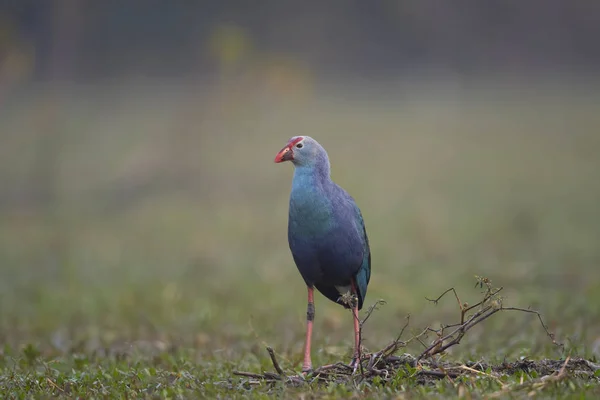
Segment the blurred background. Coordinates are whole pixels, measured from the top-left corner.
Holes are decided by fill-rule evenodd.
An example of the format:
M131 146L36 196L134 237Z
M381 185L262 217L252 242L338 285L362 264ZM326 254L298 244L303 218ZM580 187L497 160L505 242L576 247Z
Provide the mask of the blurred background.
M397 334L409 312L415 325L451 322L458 312L453 298L435 307L426 301L454 285L471 304L480 297L473 276L482 274L504 288L507 304L540 309L553 330L575 350L586 354L600 352L600 51L600 3L594 0L496 1L230 1L0 0L0 342L14 347L33 342L46 351L109 348L184 346L204 357L242 358L235 349L262 350L262 342L274 344L294 362L301 361L306 291L287 248L287 208L293 166L273 164L275 154L291 136L307 134L319 140L330 153L333 179L353 195L363 211L373 250L373 273L366 304L382 298L389 302L370 321L365 336L366 347L381 346ZM507 334L490 335L491 328L481 328L461 351L503 355L512 343L523 353L549 344L531 317L506 314L489 323ZM352 338L350 314L321 296L317 297L316 358L348 353Z

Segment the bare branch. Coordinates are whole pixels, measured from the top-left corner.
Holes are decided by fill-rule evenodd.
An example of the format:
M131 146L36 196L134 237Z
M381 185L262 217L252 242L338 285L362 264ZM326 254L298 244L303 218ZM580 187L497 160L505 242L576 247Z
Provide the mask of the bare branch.
M274 351L271 347L266 347L267 350L271 359L273 365L279 376L285 376L285 375L276 358Z
M379 309L379 306L385 305L386 301L382 299L378 299L374 304L369 307L366 313L366 316L360 321L360 325L361 329L362 327L367 321L370 317L371 315L374 311Z
M253 373L241 371L233 371L232 373L235 375L240 376L258 379L264 379L264 375L262 374Z
M435 299L430 299L426 297L424 298L427 300L434 303L436 305L438 304L439 300L440 300L448 293L452 291L454 294L457 300L459 305L461 304L456 291L454 287L451 287L445 291Z
M459 306L460 312L460 323L442 324L439 329L427 327L407 339L401 340L410 323L410 315L407 315L406 320L397 337L377 352L362 354L361 348L359 360L360 375L354 374L355 369L342 362L316 368L307 378L299 376L286 376L278 362L272 347L267 347L275 372L266 372L262 374L234 371L234 375L248 378L246 384L255 384L261 381L272 383L282 381L289 385L301 385L314 382L352 382L357 385L358 380L367 380L377 376L387 382L394 376L396 371L409 365L419 369L410 374L420 382L426 382L435 379L445 378L451 380L460 376L476 374L496 381L503 388L495 395L502 395L510 385L510 389L529 388L535 391L541 390L548 382L562 379L571 371L592 376L600 366L583 359L571 360L569 356L565 362L546 360L545 372L549 362L554 371L552 375L517 386L504 383L499 377L506 373L531 366L523 366L521 361L510 364L504 363L499 366L489 366L481 362L467 365L435 360L433 356L443 354L447 349L460 343L469 330L501 311L514 311L535 314L546 334L556 346L564 347L549 330L540 313L534 310L516 307L504 307L499 294L503 288L494 288L488 278L477 277L477 285L483 289L481 300L472 305L461 302L456 289L450 288L435 299L426 299L436 304L447 294L452 292ZM359 344L361 344L364 325L372 315L386 301L378 300L368 308L362 321L357 317L359 324ZM419 341L425 349L416 357L409 354L395 355L398 350L414 341ZM430 344L426 344L422 341L431 331L436 336ZM492 372L486 371L490 367L494 368Z
M497 295L503 288L492 288L490 279L477 277L478 281L476 286L486 287L484 294L483 299L474 305L465 307L459 301L460 313L460 323L456 324L446 325L445 328L451 327L456 328L447 335L443 335L444 326L438 333L438 338L431 343L417 358L417 362L424 358L443 353L447 349L455 345L459 344L464 336L471 328L487 319L498 312L504 310L518 311L536 314L543 328L554 345L561 346L563 345L556 342L553 334L550 333L539 312L533 310L514 307L503 307L502 302L502 298ZM481 308L465 321L465 313L479 307ZM455 290L452 288L447 290L433 302L437 302L444 295L453 290L457 299L459 298Z
M555 335L549 331L549 330L547 326L544 322L540 313L537 311L529 309L525 309L516 307L502 307L502 310L513 311L519 311L527 313L531 313L536 314L538 318L540 323L548 337L551 339L552 343L562 348L564 348L564 343L560 343L555 340Z

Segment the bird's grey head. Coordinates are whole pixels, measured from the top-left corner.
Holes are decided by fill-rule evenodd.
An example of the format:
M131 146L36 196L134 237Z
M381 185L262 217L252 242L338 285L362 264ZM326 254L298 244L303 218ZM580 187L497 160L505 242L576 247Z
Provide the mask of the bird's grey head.
M280 163L286 161L290 161L297 167L324 167L329 169L329 164L327 152L325 150L316 140L308 136L295 136L290 139L285 147L279 151L275 158L275 163Z

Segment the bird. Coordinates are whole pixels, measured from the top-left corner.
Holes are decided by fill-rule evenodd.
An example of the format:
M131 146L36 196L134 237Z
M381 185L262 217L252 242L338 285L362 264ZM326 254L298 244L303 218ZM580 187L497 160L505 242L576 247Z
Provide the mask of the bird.
M350 366L355 372L360 360L360 323L358 312L363 306L371 274L371 254L368 236L362 214L353 197L331 179L329 158L325 149L314 139L309 136L293 136L277 154L274 161L278 163L289 161L295 166L289 201L288 228L288 243L294 261L306 285L308 294L306 334L304 346L304 359L301 373L306 374L312 371L311 352L312 331L315 316L314 295L314 288L330 300L352 310L354 325L354 351Z

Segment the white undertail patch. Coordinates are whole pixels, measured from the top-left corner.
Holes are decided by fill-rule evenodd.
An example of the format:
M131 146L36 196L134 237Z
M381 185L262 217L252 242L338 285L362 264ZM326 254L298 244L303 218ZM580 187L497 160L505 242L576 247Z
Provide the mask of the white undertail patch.
M346 285L348 286L335 286L335 287L338 291L340 295L343 295L351 292L351 285Z

